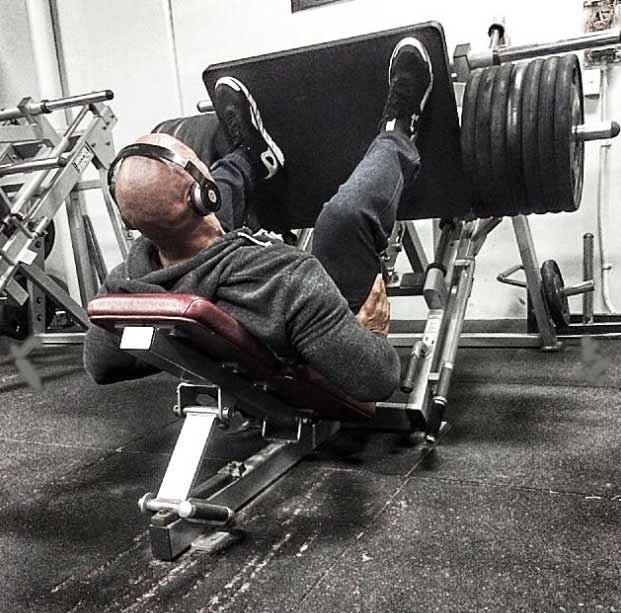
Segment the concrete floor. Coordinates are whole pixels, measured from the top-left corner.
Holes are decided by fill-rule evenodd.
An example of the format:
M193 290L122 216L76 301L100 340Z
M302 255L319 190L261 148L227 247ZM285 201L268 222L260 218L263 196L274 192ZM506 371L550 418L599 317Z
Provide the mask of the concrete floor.
M572 346L553 356L530 350L461 350L450 400L450 430L431 454L395 434L346 431L263 493L240 517L247 538L216 555L194 550L171 564L152 559L145 522L135 503L146 490L156 490L179 428L171 409L176 381L167 375L106 387L94 386L81 371L79 349L43 350L33 358L44 379L44 391L34 392L24 385L10 361L0 366L0 605L0 611L187 611L276 612L401 611L621 611L621 342L602 341L595 347ZM215 440L208 462L214 467L261 444L253 433Z

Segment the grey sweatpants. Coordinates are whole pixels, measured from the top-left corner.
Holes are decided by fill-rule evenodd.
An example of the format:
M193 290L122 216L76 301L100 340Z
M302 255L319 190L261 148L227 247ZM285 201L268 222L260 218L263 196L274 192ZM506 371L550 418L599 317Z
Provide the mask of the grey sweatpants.
M384 250L396 220L397 210L404 190L415 178L420 168L420 156L414 144L398 131L379 133L358 165L332 198L325 204L315 224L312 251L333 279L355 314L364 302L376 277L381 271L379 254ZM246 207L256 180L254 171L244 152L238 149L228 154L212 166L211 172L220 189L222 205L217 215L226 231L242 226L246 217Z

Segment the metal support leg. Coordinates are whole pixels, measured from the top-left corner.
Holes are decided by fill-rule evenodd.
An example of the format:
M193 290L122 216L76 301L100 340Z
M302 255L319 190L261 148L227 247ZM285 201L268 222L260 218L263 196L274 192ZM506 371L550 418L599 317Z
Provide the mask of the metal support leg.
M82 204L80 194L76 192L72 192L67 200L67 212L70 230L72 245L82 304L85 305L93 298L96 292L96 285L95 278L89 255L84 225Z
M530 227L526 216L520 215L512 218L513 226L525 273L528 291L541 339L542 350L557 351L560 347L553 324L549 316L548 309L544 299L540 271Z
M27 279L27 288L29 296L28 306L29 314L30 334L35 335L46 333L46 303L48 298L42 288L32 281L32 279ZM30 248L37 251L37 256L32 265L36 266L42 269L44 265L43 244L43 239L39 240Z

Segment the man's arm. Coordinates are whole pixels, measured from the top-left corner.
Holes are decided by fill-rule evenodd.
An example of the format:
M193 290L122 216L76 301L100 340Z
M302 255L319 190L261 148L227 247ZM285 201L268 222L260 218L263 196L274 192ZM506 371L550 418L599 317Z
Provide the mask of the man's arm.
M158 373L158 369L142 361L120 349L120 336L92 324L86 332L83 351L83 360L86 371L96 383L105 384L139 378ZM111 271L109 278L122 273L123 264ZM105 282L100 289L98 295L109 293Z
M289 284L289 308L287 316L288 333L294 348L309 364L350 397L362 401L378 401L388 398L398 386L400 373L400 362L397 353L387 340L383 328L375 333L365 328L350 310L345 300L332 280L317 260L313 258L304 258L293 274Z

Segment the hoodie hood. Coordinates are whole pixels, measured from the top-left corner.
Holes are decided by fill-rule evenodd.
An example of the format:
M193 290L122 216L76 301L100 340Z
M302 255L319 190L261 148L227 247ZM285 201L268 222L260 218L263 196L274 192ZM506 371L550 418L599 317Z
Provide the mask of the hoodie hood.
M121 273L108 278L106 285L108 293L162 293L166 292L193 293L200 286L201 296L214 300L221 276L225 275L230 263L231 254L248 241L265 246L270 244L252 236L250 230L244 229L228 233L219 238L192 258L169 267L161 268L154 268L157 249L154 243L145 237L140 237L133 243Z

